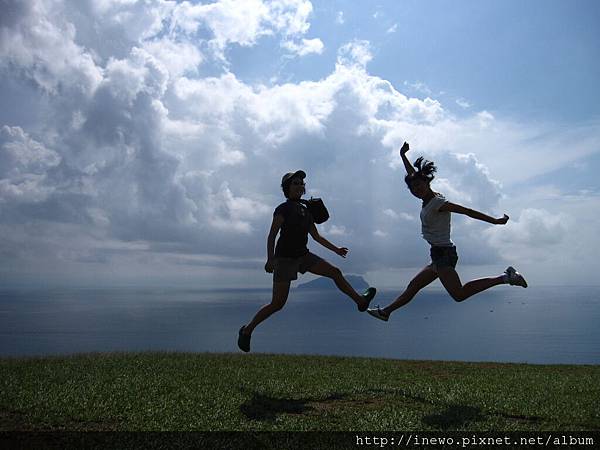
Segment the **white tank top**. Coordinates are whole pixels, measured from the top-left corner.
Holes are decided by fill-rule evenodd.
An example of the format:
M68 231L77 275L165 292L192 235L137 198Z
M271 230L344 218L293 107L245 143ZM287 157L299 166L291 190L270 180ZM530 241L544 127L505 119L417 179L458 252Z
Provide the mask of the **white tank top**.
M433 246L452 246L453 244L450 239L451 219L451 212L440 212L439 209L447 201L443 195L436 193L434 197L422 208L420 215L422 226L422 237Z

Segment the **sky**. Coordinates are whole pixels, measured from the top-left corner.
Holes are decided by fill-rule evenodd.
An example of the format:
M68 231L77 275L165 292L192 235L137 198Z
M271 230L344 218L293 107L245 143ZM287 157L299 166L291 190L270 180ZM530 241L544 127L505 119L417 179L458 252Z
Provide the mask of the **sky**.
M400 288L429 260L427 243L420 237L419 202L406 189L398 148L408 140L412 161L419 156L435 161L439 171L431 187L451 201L495 216L510 215L508 225L496 226L454 215L452 235L460 256L459 271L463 279L498 274L510 264L526 275L530 285L595 285L600 239L600 107L600 4L595 1L395 1L221 0L209 2L149 0L0 0L0 284L114 285L129 284L190 285L209 288L270 286L271 276L264 271L266 239L274 208L284 200L279 185L284 172L306 170L307 196L323 197L332 218L318 229L330 242L351 249L346 260L310 241L309 248L349 274L363 274L372 284Z

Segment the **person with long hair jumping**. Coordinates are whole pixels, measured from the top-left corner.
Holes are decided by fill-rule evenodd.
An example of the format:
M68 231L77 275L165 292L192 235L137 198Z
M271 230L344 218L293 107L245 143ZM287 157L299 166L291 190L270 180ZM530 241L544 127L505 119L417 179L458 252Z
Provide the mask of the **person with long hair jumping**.
M460 214L495 225L505 225L510 218L505 214L500 218L495 218L478 211L447 201L442 194L432 191L430 184L437 169L433 162L418 158L412 166L406 155L409 150L409 144L405 142L400 151L406 171L405 181L411 193L423 201L420 216L422 227L422 236L431 246L431 263L422 269L410 282L404 292L385 308L378 307L367 310L370 315L384 321L388 320L392 312L410 302L418 292L438 278L451 297L457 302L461 302L478 293L497 285L506 284L527 287L527 283L522 275L510 266L499 276L476 279L463 285L455 268L458 260L456 248L450 238L451 224L451 213Z

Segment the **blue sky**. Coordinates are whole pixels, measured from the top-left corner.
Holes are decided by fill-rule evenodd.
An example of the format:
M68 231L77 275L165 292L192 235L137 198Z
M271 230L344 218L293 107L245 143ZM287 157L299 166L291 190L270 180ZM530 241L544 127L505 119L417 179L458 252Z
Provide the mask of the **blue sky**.
M594 271L598 246L600 137L600 57L600 7L595 1L484 1L478 2L406 1L373 2L285 0L191 2L116 0L8 0L0 25L0 96L12 107L0 110L0 280L5 283L186 283L207 286L268 286L271 278L264 273L265 239L273 209L283 200L277 185L284 171L306 169L308 194L324 197L333 217L319 229L329 240L352 251L345 261L314 243L309 248L350 273L359 273L381 286L402 287L428 260L427 244L420 237L417 202L405 189L398 149L404 140L411 142L411 155L434 159L440 169L433 187L453 201L495 215L510 214L509 224L498 227L454 217L453 238L458 247L463 278L496 274L512 263L529 277L530 284L598 284Z
M272 55L278 52L278 42L274 39L261 46L250 48L233 47L229 53L233 71L244 80L266 82L280 70L282 79L289 81L316 80L327 75L335 62L337 48L353 39L368 39L373 47L373 60L369 66L371 72L416 95L430 94L450 104L457 100L466 101L472 106L517 117L561 121L579 121L597 117L599 97L596 81L600 78L600 34L597 23L600 13L600 5L593 1L566 2L562 1L509 1L455 2L450 6L444 1L411 1L365 2L339 1L335 2L313 2L314 10L308 35L320 38L326 47L322 54L282 61ZM412 87L421 83L421 90Z

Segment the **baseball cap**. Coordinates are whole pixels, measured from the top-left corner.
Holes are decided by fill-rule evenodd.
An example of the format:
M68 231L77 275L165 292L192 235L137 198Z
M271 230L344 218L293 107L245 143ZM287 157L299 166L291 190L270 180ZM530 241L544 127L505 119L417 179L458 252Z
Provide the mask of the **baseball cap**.
M286 184L292 179L296 177L298 177L302 179L306 178L306 174L303 170L299 170L295 172L289 172L283 175L281 185L282 187Z

